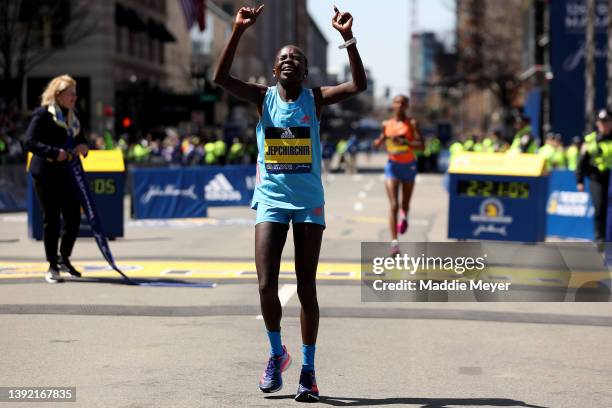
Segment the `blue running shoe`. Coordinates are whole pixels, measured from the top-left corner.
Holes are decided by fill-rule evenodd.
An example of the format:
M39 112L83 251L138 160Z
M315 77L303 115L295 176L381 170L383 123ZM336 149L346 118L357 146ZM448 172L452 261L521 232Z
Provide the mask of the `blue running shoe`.
M316 383L316 380L314 371L301 371L300 377L299 384L295 400L299 402L315 402L319 401L319 390Z
M267 393L271 393L279 391L282 389L282 373L288 369L291 363L291 357L284 345L283 347L283 354L280 356L274 356L269 358L268 364L259 381L259 387L262 392Z

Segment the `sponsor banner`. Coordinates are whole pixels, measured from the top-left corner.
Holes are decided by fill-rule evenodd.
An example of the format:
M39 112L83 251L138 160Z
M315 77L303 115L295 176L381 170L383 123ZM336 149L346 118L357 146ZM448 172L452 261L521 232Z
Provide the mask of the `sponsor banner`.
M206 208L202 193L204 184L200 172L194 168L185 169L181 168L177 169L162 168L158 169L140 169L136 168L132 170L133 180L133 192L132 196L134 213L134 217L138 219L161 218L183 218L202 217L206 216Z
M255 187L256 169L256 165L240 165L238 166L209 166L201 168L204 181L204 198L207 206L249 206L252 198Z
M553 131L562 135L565 143L570 143L572 137L583 134L585 119L584 115L585 97L585 52L586 0L550 1L550 28L551 32L550 49L551 68L554 77L550 85L551 107L551 119ZM595 82L596 94L595 106L599 109L605 107L606 96L607 26L607 20L608 0L596 0L596 8L595 23L596 27L595 40L595 52L596 74Z
M216 206L239 206L250 205L255 185L255 166L246 165L242 166L210 166L170 169L166 168L156 169L133 169L133 198L135 219L163 218L190 218L205 217L207 207Z
M366 302L578 302L611 302L610 272L606 257L612 246L606 243L603 248L591 243L543 243L531 245L484 241L448 243L420 242L401 243L398 254L389 255L390 243L372 242L361 242L361 301Z
M551 172L549 179L549 192L546 206L547 228L546 230L547 236L593 240L594 235L593 228L593 221L594 207L593 207L587 184L584 192L578 192L576 188L576 182L575 173L571 171L561 170L556 170Z
M14 212L26 210L27 204L26 200L27 190L27 175L22 164L20 165L0 165L0 212Z
M26 200L23 198L25 191L23 188L16 192L14 189L10 189L0 189L0 212L15 212L22 211L26 209Z

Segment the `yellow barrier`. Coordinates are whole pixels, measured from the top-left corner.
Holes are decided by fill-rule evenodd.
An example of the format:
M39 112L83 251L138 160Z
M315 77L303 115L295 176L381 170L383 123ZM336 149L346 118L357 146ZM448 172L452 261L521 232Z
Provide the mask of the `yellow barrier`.
M116 149L114 150L90 150L87 158L80 157L85 172L125 172L125 167L121 150ZM27 163L26 169L29 170L30 160L31 162L32 153L28 152Z
M545 168L545 159L539 155L533 154L526 154L510 155L503 153L486 153L464 152L458 152L452 156L451 162L449 168L449 173L458 174L494 175L503 176L528 177L538 177L543 175Z

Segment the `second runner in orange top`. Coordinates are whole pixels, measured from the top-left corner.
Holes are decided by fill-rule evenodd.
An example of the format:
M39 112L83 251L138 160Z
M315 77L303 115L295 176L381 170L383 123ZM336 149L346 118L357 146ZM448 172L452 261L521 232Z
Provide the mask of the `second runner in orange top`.
M393 100L392 106L393 116L388 120L384 122L381 134L374 142L374 146L378 147L385 143L389 159L385 167L385 185L390 204L389 221L391 236L391 255L400 253L398 234L405 234L408 228L408 215L410 202L417 170L416 156L413 150L422 150L423 144L417 126L416 121L408 116L407 112L409 108L409 98L403 95L398 95ZM400 204L399 197L400 190L402 194Z
M384 135L386 143L386 149L390 160L399 163L409 163L417 159L411 145L416 142L415 131L410 119L406 118L400 120L393 118L383 122L383 127L382 131Z

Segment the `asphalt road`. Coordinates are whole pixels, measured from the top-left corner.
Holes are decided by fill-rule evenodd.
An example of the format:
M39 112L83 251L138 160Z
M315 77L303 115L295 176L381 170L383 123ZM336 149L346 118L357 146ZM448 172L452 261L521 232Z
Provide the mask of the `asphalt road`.
M260 315L253 261L253 212L247 208L218 208L209 210L209 219L147 222L126 219L126 236L111 243L114 255L127 274L144 283L186 282L183 287L126 285L104 266L93 240L78 239L73 262L85 272L85 278L55 285L44 284L42 273L45 269L42 243L27 239L26 214L0 214L0 239L0 387L76 387L77 402L22 404L0 402L0 406L165 407L293 406L300 366L299 303L292 274L293 244L289 233L282 269L281 288L284 305L283 338L295 361L285 376L285 388L271 397L260 393L256 384L266 362L267 341ZM342 406L465 407L612 407L612 303L600 302L575 303L547 302L363 302L360 281L361 242L389 240L386 219L387 203L380 174L372 171L383 162L377 157L362 165L371 171L356 175L333 175L326 185L327 222L319 270L319 300L322 316L316 357L317 375L323 405ZM448 199L440 176L426 175L419 177L410 215L410 228L404 242L446 242ZM527 291L549 290L552 283L543 281L520 289ZM510 268L521 263L520 256L510 257ZM207 284L211 287L188 287L190 283Z

